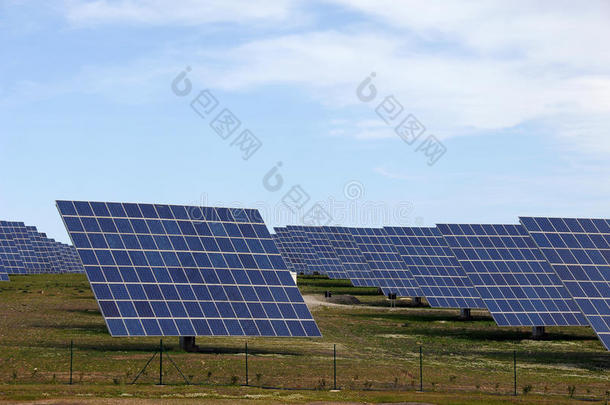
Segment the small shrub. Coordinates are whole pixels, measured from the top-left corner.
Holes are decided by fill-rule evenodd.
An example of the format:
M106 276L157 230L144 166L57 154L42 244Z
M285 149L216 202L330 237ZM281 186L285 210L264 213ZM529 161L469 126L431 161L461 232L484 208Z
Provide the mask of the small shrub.
M531 385L527 385L522 388L522 390L524 395L526 395L530 393L532 389L532 386Z
M500 383L495 383L494 388L495 388L495 392L498 392L499 391Z
M207 374L207 380L209 381L212 375L212 371L208 371Z
M115 385L119 385L120 383L120 379L116 377L113 378L113 382Z
M365 390L369 390L371 389L373 384L372 381L368 380L366 380L363 384Z
M262 386L261 385L262 374L261 373L257 373L255 377L256 377L256 382L258 386Z
M568 389L568 394L570 398L573 398L574 394L575 394L576 388L574 385L569 385L567 389Z
M238 380L238 377L234 375L231 378L231 385L236 385Z
M323 378L322 378L318 380L318 385L317 383L316 389L320 390L324 390L326 386L326 380Z
M398 377L395 377L394 379L393 386L395 390L398 386L398 384L399 380Z
M449 380L451 383L455 382L457 377L455 375L451 375L449 378Z

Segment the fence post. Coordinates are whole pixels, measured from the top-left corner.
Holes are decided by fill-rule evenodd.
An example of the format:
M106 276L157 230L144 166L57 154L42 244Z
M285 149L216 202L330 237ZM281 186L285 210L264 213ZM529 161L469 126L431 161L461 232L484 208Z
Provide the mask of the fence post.
M246 340L245 345L245 374L246 386L250 385L249 384L248 365L248 344Z
M513 361L514 379L514 396L517 396L517 378L516 359L516 350L514 350L513 353Z
M419 349L420 359L420 391L423 392L423 352L421 344Z
M71 340L70 345L70 371L69 384L72 385L73 383L73 340Z
M336 369L336 344L334 344L333 351L333 357L334 375L334 390L337 390L337 386Z
M161 338L160 340L160 346L159 350L160 354L160 360L159 379L159 385L163 385L163 343Z

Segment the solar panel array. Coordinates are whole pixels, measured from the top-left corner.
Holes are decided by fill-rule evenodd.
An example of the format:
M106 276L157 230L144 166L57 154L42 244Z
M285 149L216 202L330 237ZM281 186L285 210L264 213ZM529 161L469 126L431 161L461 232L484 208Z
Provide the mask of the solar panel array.
M340 227L327 227L321 227L331 245L346 272L346 277L351 281L354 286L361 287L379 287L380 283L370 267L366 259L357 244L352 234L348 228Z
M83 272L84 270L73 246L67 245L48 238L43 233L39 233L35 227L26 225L22 222L0 221L0 257L3 261L3 266L8 274L66 273Z
M278 248L288 268L294 272L306 274L310 270L308 270L302 255L298 250L295 242L285 228L277 228L273 236L275 243L279 242Z
M342 263L330 241L325 233L320 227L306 226L288 226L287 229L289 233L303 234L306 237L317 258L315 269L322 274L326 274L329 278L338 279L343 279L347 278L347 273L343 267Z
M379 286L386 295L394 293L399 296L412 297L421 297L422 293L413 276L402 259L395 246L392 244L384 230L379 228L348 228L354 238L356 243L362 252L374 275L378 280L380 284Z
M520 326L585 325L586 321L573 300L526 230L520 225L476 225L441 224L437 226L499 326Z
M289 236L291 242L288 245L293 257L298 257L301 261L303 265L298 272L305 274L325 274L325 270L316 252L312 246L305 232L301 229L294 229L290 230L286 228L284 229L276 229L275 232L281 232L285 231Z
M386 227L385 230L391 242L395 246L414 277L415 281L431 307L448 308L486 308L484 304L476 290L437 228L421 227Z
M527 230L546 259L550 264L606 348L610 351L610 221L601 219L547 218L521 217L521 222Z
M204 335L239 336L321 336L318 328L257 210L146 204L58 201L57 206L80 257L109 330L113 336L200 336Z

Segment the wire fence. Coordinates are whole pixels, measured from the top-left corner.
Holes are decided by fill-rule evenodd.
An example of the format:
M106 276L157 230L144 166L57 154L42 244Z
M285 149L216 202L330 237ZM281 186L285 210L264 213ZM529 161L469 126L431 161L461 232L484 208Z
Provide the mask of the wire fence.
M256 342L247 342L241 347L205 347L197 352L186 353L176 345L167 345L161 340L157 346L148 346L137 352L121 351L108 353L104 362L90 360L90 347L85 346L81 349L77 343L70 341L60 358L43 369L35 368L31 374L24 373L11 375L7 383L80 384L150 385L243 386L290 390L360 390L383 391L464 392L491 393L501 395L525 396L529 394L558 395L574 398L599 401L607 404L610 400L610 391L608 369L591 370L591 377L597 377L600 382L584 385L573 381L570 377L547 379L540 372L545 366L535 367L539 352L500 351L486 354L485 359L473 353L460 353L445 351L427 351L425 345L415 347L400 359L387 362L382 352L365 355L353 353L339 345L325 343L307 353L300 351L273 350L266 345L257 346ZM549 367L548 374L556 372Z

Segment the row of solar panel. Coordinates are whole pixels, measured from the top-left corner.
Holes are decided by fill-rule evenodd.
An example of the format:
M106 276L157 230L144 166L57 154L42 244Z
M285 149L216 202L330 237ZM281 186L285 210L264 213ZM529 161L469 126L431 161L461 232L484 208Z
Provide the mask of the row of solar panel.
M57 207L83 264L102 314L112 336L198 336L202 335L319 337L320 332L258 211L239 209L77 201L57 201Z
M320 272L335 278L350 278L354 285L379 286L385 293L406 296L425 296L433 306L489 309L498 325L593 325L605 345L608 329L608 258L606 233L610 226L606 221L539 219L522 218L523 225L440 225L436 228L388 228L290 227L278 229L274 243L257 211L142 204L58 201L58 208L82 261L112 335L235 334L274 336L320 336L287 270L288 266L298 272Z
M41 233L33 226L26 226L23 222L0 221L0 281L9 281L8 274L66 273L82 273L84 269L76 249L72 246L61 243L47 237L45 233Z
M289 267L298 272L327 274L330 278L348 278L356 286L372 286L381 288L385 294L395 293L400 296L426 297L432 307L469 308L484 308L489 310L499 326L592 325L605 346L610 349L610 222L605 220L545 218L521 218L521 225L439 225L435 228L395 227L378 228L296 227L277 228L274 238Z

